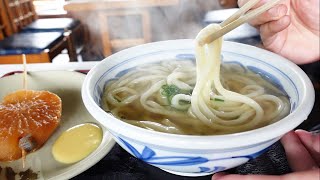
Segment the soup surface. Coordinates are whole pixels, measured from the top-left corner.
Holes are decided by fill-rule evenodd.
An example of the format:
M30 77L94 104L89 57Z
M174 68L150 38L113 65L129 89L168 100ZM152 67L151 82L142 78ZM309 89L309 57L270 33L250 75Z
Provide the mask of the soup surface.
M205 106L209 107L207 114L215 114L215 117L209 119L211 124L202 121L195 114L192 108L191 99L197 80L196 65L194 61L190 60L171 60L162 62L155 64L148 64L131 69L124 75L121 78L108 82L105 87L102 105L105 111L110 112L116 117L128 123L144 128L156 131L179 134L198 135L204 135L225 134L245 131L261 127L277 121L285 116L289 113L290 107L289 101L287 95L265 79L265 78L248 70L237 64L222 64L220 71L220 80L224 88L233 92L249 97L259 104L263 111L263 115L261 119L257 120L255 110L247 104L231 100L221 95L212 86L210 89L211 93L203 96L208 96L209 100L205 105L200 105L201 111L206 111Z

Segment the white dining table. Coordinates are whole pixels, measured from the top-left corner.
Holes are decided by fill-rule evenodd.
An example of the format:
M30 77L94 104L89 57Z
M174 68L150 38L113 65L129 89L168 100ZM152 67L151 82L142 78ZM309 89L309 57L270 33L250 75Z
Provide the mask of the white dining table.
M89 70L95 66L99 61L89 61L87 62L77 62L57 63L46 63L28 64L26 65L26 69L31 72L34 71L53 71L66 70L70 71ZM10 73L16 72L23 71L24 68L22 64L16 64L12 65L0 65L0 77L2 77L7 74Z

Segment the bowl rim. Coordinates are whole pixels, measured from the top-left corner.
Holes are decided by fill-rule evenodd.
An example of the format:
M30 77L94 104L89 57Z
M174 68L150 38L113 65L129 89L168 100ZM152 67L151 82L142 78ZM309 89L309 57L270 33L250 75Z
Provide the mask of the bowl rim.
M141 45L129 48L116 53L106 58L100 62L90 70L85 79L82 88L82 95L83 101L90 114L108 129L109 129L114 136L119 136L127 138L137 142L143 142L143 144L154 145L181 149L221 149L242 147L265 142L278 138L297 127L300 124L307 118L313 107L315 99L315 94L313 86L309 78L297 65L285 58L269 51L248 45L234 42L224 41L223 47L232 47L238 49L245 49L256 54L263 54L273 58L280 62L284 63L289 67L287 68L299 77L298 81L303 85L301 99L301 103L296 107L295 111L284 118L272 124L256 129L237 133L222 135L209 135L205 136L193 135L179 135L152 131L129 124L122 121L107 113L96 104L90 93L89 85L97 70L101 68L103 64L115 58L116 59L124 54L147 48L147 47L151 46L155 47L177 43L182 45L186 43L191 43L195 40L189 39L179 39L177 40L171 40L155 42ZM290 121L294 117L295 121Z

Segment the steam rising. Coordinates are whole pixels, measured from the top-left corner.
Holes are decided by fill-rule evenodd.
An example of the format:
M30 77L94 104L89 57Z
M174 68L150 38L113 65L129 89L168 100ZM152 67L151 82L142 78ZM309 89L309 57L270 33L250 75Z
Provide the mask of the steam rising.
M212 10L221 9L218 1L214 0L180 0L178 5L174 6L151 7L140 9L142 10L148 10L150 17L151 35L150 42L173 39L195 38L196 34L204 27L203 20L205 13ZM100 10L96 12L77 15L78 18L84 21L83 24L87 24L91 35L90 47L93 54L100 56L99 58L103 58L103 52L101 48L103 46L99 44L102 34L106 34L107 30L110 35L109 39L137 38L141 38L143 34L142 31L142 19L140 15L118 16L109 16L108 19L106 15L112 11L106 10L102 11ZM122 12L128 13L135 11L140 12L138 8L127 9Z

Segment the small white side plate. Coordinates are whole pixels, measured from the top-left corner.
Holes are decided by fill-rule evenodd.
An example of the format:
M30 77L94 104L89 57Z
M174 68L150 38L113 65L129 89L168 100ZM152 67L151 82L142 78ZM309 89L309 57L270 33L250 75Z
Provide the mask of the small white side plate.
M57 94L62 100L62 116L60 125L43 147L35 152L28 155L27 158L27 167L38 173L38 179L57 180L69 179L83 172L98 162L111 150L115 143L107 129L105 128L88 113L81 99L81 89L82 83L85 77L85 74L72 71L40 71L38 72L30 72L27 79L28 85L28 89L37 90L47 90ZM103 131L103 140L99 147L87 157L79 162L74 164L61 164L54 159L51 152L52 145L62 132L78 124L87 123L87 122L94 123L100 126ZM21 73L1 78L0 79L0 102L4 96L19 89L22 89L23 77ZM11 167L17 174L22 168L22 164L21 160L10 162L0 162L0 167Z

